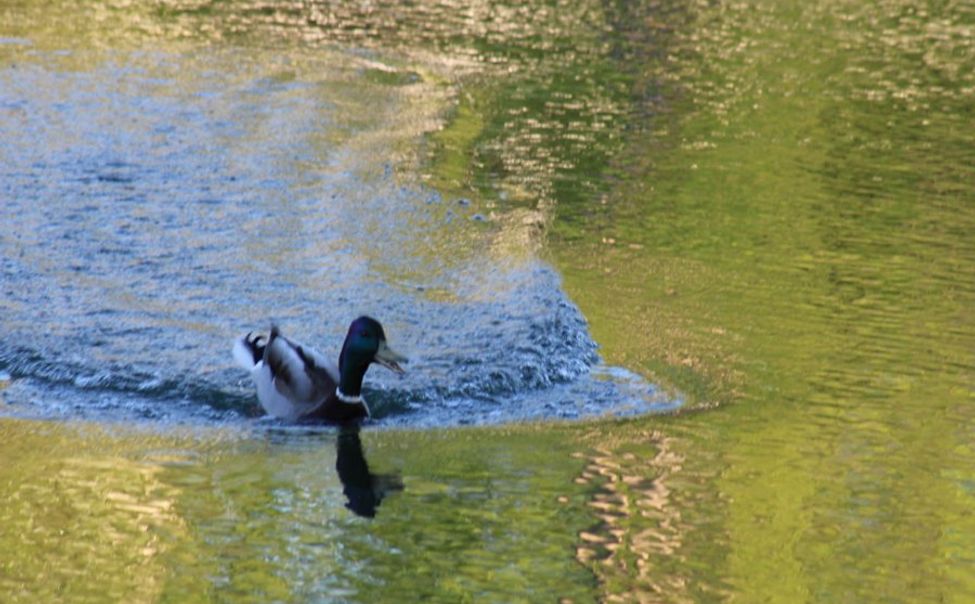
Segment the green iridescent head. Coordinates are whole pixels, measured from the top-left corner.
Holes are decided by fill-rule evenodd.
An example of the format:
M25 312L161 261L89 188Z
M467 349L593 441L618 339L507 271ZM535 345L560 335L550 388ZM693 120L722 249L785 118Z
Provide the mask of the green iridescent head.
M352 396L359 394L363 377L370 364L375 362L397 373L405 373L400 364L407 361L406 357L399 354L388 346L382 325L376 320L367 316L362 316L353 321L350 326L339 359L339 368L341 376L340 386L343 393Z

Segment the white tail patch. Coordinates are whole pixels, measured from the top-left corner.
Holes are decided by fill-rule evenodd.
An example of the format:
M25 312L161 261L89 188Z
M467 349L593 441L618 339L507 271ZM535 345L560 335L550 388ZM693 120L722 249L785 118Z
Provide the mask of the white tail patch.
M235 341L232 351L233 357L239 366L249 371L253 371L259 363L255 363L251 349L246 340L246 336L242 336Z

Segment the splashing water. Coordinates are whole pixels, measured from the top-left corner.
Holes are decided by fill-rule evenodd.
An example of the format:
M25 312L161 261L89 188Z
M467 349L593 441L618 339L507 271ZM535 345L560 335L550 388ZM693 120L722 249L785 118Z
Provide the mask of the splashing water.
M299 67L273 56L238 57L116 54L85 71L58 68L48 56L1 72L0 105L24 118L0 121L4 219L0 228L4 337L0 347L0 369L13 377L4 395L12 413L60 417L134 417L193 421L224 420L258 412L249 379L232 365L228 343L242 332L265 329L273 319L290 335L335 357L349 320L365 312L383 321L392 344L413 357L407 376L401 379L374 368L367 377L367 395L378 419L394 424L441 425L647 412L675 405L635 376L600 366L584 317L562 292L557 274L517 244L522 223L486 218L464 201L450 200L398 175L393 162L376 162L377 153L393 156L399 138L369 116L416 102L357 76L361 60L354 56L328 56ZM371 94L369 105L349 110L349 98ZM406 88L430 86L407 78Z

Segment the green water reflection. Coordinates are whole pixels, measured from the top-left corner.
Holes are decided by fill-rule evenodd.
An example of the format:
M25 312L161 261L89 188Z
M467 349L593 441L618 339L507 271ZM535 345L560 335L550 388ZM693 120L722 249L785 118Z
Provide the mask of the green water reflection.
M552 251L565 272L568 289L590 318L608 358L637 366L708 404L732 404L719 411L665 423L682 463L674 473L704 487L687 486L698 497L677 506L683 517L699 506L708 523L688 526L686 542L702 540L721 550L720 561L695 572L696 549L674 551L689 562L675 572L686 580L689 596L739 593L754 601L965 601L972 597L971 434L975 329L971 314L975 263L971 129L973 89L972 14L942 5L752 3L694 8L689 19L672 33L667 58L650 64L645 73L660 88L662 114L645 133L632 137L613 165L621 180L599 209L560 207ZM607 582L633 576L624 567L606 567ZM649 588L675 574L648 572Z
M571 557L577 532L587 525L584 490L572 481L582 461L572 459L571 440L563 431L544 428L477 432L369 432L361 438L372 471L401 471L405 492L389 494L375 520L362 519L343 509L346 500L335 472L335 433L253 435L231 429L163 432L5 420L0 425L5 459L12 460L0 472L5 498L0 518L3 551L0 587L6 601L238 601L385 600L397 594L408 600L468 601L472 598L514 602L567 597L583 602L593 597L595 582Z
M334 467L334 436L263 437L234 433L171 435L2 420L4 498L0 537L0 590L9 601L381 600L394 596L445 601L683 601L960 602L975 600L975 406L975 10L960 2L690 2L425 5L161 2L151 10L122 4L50 11L13 3L3 34L54 47L65 38L79 45L133 47L164 39L169 44L266 44L277 49L354 46L395 58L403 69L361 72L371 86L394 89L422 77L421 116L399 129L394 111L376 149L397 148L392 160L404 181L423 180L448 195L466 196L489 219L469 236L494 238L498 259L535 249L557 265L609 362L630 367L688 398L688 413L616 423L443 432L377 432L362 437L371 466L401 472L405 490L389 497L372 523L347 513Z
M589 150L607 149L607 161L563 151L572 131L562 121L546 128L563 91L553 79L539 78L553 92L547 104L529 101L532 91L489 94L481 141L469 147L487 156L491 149L513 149L506 161L520 169L496 175L471 164L471 181L534 181L533 197L553 206L547 251L564 273L567 289L586 314L608 361L634 367L689 396L693 407L715 411L609 428L587 474L610 477L591 504L604 523L581 537L580 559L593 568L610 594L657 602L744 596L748 601L965 601L973 596L971 435L975 338L975 238L972 113L975 94L974 14L955 4L757 3L626 6L607 12L616 22L613 51L583 61L594 77L576 89L591 94L586 109L607 108L605 119L587 123ZM541 126L533 156L562 158L543 169L524 159L512 138L526 129L510 127L513 119Z

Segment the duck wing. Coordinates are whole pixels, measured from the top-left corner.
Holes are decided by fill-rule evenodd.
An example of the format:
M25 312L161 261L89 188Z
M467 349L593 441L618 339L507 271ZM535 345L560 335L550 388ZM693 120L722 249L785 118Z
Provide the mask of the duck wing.
M304 363L305 378L310 381L315 392L321 394L315 398L319 402L336 390L339 382L338 371L333 364L325 360L318 352L311 348L296 343L292 343L295 347L295 351Z
M263 363L269 370L274 389L281 395L293 403L302 406L319 404L336 389L338 381L338 370L326 361L322 355L313 349L284 337L276 327L272 327L271 333L263 352Z

